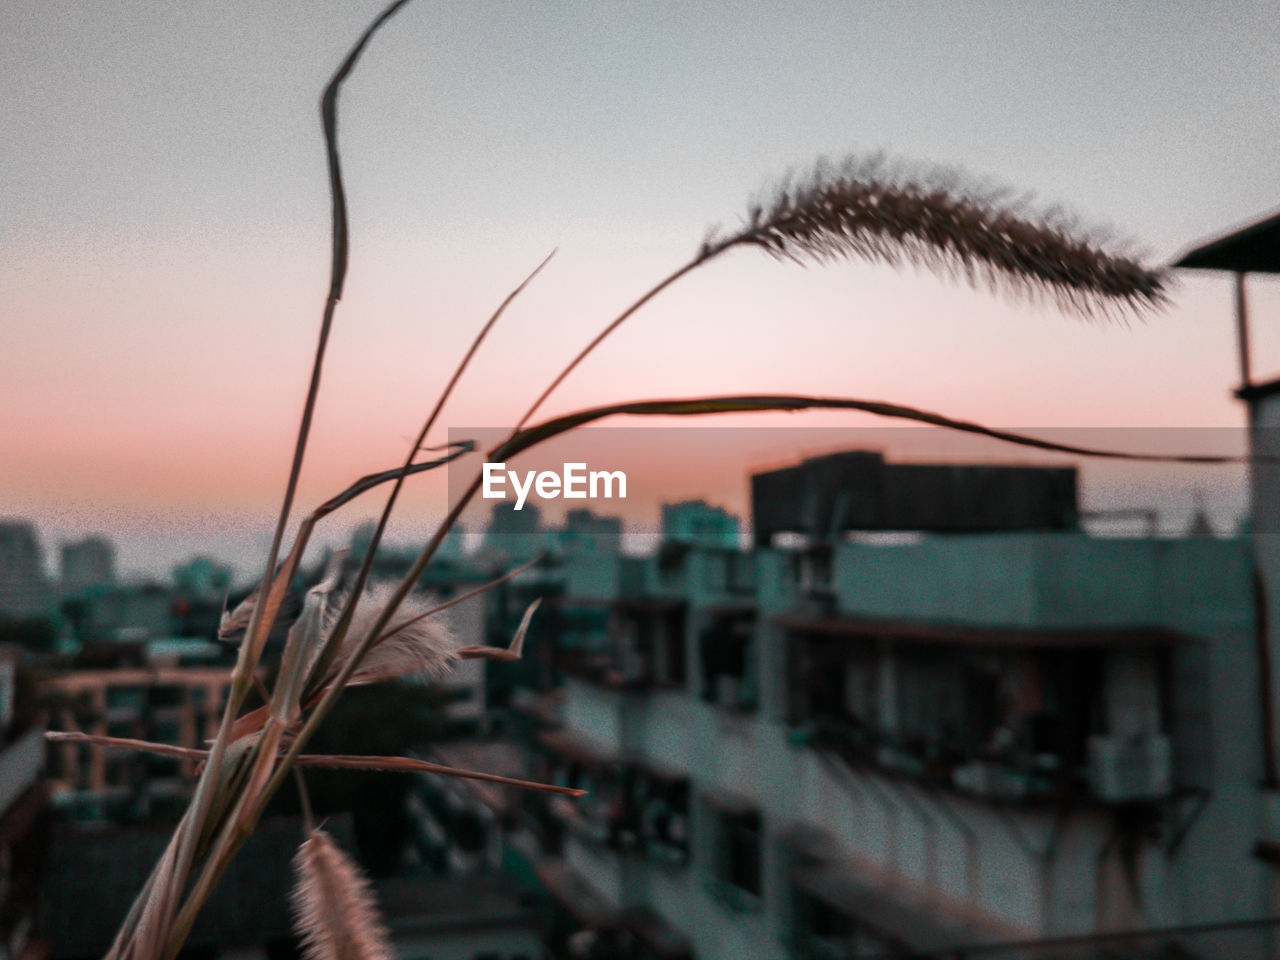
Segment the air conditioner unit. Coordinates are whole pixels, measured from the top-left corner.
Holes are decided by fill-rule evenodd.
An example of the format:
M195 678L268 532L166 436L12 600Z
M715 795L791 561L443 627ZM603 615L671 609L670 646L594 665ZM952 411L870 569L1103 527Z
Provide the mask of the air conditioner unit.
M1088 743L1088 764L1090 784L1095 797L1106 802L1119 803L1155 800L1169 795L1172 789L1172 748L1168 736L1155 734L1136 737L1092 736Z

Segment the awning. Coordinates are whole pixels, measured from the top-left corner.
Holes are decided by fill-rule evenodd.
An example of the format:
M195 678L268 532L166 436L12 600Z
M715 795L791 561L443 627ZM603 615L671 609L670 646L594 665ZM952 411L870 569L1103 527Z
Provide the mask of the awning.
M1173 266L1182 268L1222 270L1240 273L1280 273L1280 212L1276 212L1191 249L1174 262Z
M955 623L871 618L778 616L773 621L786 630L814 635L885 640L891 642L1002 648L1039 648L1160 647L1190 640L1189 636L1164 627L1146 626L1094 628L1015 628Z

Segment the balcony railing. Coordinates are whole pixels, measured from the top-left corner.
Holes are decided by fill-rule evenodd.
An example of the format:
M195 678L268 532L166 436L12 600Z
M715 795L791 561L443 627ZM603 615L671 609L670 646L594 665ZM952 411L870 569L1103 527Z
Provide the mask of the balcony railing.
M1025 802L1083 794L1087 780L1082 771L1062 763L1056 756L1014 753L1006 756L978 756L944 759L928 755L917 746L901 742L866 725L850 720L826 717L795 726L790 736L793 743L831 752L852 766L866 766L991 800ZM1094 788L1092 796L1105 802L1125 802L1116 791L1101 794Z

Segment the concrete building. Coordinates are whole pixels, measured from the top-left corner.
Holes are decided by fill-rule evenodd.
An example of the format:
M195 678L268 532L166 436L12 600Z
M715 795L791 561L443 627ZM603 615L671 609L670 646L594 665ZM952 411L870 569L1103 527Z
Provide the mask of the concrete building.
M615 597L589 645L591 657L564 657L558 718L535 735L547 778L592 790L584 801L548 807L564 826L560 852L546 851L538 873L579 925L564 935L616 952L648 938L650 955L713 958L836 957L935 951L968 945L1227 924L1216 940L1201 930L1195 951L1209 955L1261 955L1257 934L1245 945L1235 925L1271 914L1268 869L1254 854L1265 763L1260 700L1254 690L1257 642L1251 544L1246 540L1097 539L1070 530L922 536L878 545L831 536L798 549L729 550L670 543L648 561L633 592ZM1135 949L1155 949L1173 941L1149 932Z
M1251 532L1255 603L1260 625L1253 661L1259 695L1259 723L1263 751L1259 780L1262 786L1263 813L1254 852L1267 867L1268 912L1280 914L1280 721L1277 709L1280 681L1276 666L1280 661L1280 443L1280 379L1254 380L1246 277L1250 274L1280 275L1280 212L1200 245L1184 254L1175 265L1183 268L1226 272L1234 278L1240 385L1236 395L1246 404L1249 446L1254 458L1251 464Z
M54 591L44 569L43 552L34 525L22 519L0 520L0 618L25 619L48 617L54 613Z
M80 540L62 543L60 551L60 584L63 595L82 595L88 592L113 586L116 582L115 549L110 540L103 536L91 536Z
M1242 378L1253 460L1251 535L1216 540L1200 525L1182 539L1091 537L1080 530L1073 470L894 464L861 452L826 457L753 478L756 549L747 553L676 534L637 573L621 574L608 611L553 641L562 682L549 693L518 695L541 778L591 791L581 802L548 801L512 844L534 852L539 880L560 907L545 939L552 956L745 958L944 957L1273 957L1280 943L1280 615L1280 381L1251 378L1244 274L1280 272L1280 214L1191 251L1177 265L1235 272ZM861 531L916 531L907 537L845 536ZM559 608L586 609L562 589ZM673 508L667 534L681 531Z

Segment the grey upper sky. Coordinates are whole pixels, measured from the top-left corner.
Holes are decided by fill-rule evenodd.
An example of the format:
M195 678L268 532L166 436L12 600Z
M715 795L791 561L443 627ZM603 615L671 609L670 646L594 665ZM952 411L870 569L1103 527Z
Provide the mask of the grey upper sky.
M1157 251L1276 205L1274 158L1280 135L1280 10L1275 3L1144 2L747 3L493 2L413 3L378 37L344 97L343 129L353 184L370 218L387 219L418 203L443 221L522 216L714 219L739 209L745 186L819 155L881 149L987 174L1133 232ZM5 241L87 232L236 231L246 222L310 223L322 192L314 102L328 72L380 3L19 3L0 12L0 119L7 134L0 175Z
M479 320L554 245L561 251L478 368L451 424L497 421L526 400L606 317L690 252L710 224L735 221L752 192L819 157L879 152L966 169L1107 227L1159 262L1191 242L1279 207L1280 6L1262 2L790 2L415 2L375 38L341 98L340 129L353 215L353 269L317 427L315 495L362 470L386 467ZM11 347L0 356L1 452L0 512L35 516L55 538L114 510L108 530L132 541L131 563L175 557L235 515L250 515L255 544L282 481L327 266L328 202L316 101L329 74L381 2L9 2L0 7L0 324ZM980 295L851 268L801 272L744 257L668 296L606 347L564 388L562 405L658 393L758 389L843 393L911 403L1007 425L1238 426L1228 289L1220 280L1188 277L1167 316L1106 331ZM1259 367L1280 370L1277 285L1256 286ZM139 502L184 490L166 516L163 548L148 540ZM218 504L201 484L233 461L238 480L220 482Z

